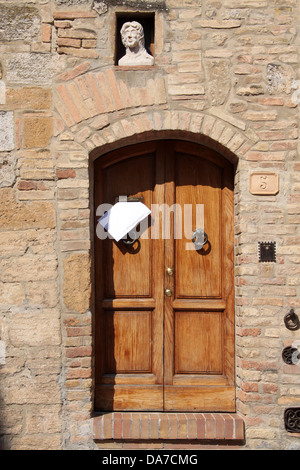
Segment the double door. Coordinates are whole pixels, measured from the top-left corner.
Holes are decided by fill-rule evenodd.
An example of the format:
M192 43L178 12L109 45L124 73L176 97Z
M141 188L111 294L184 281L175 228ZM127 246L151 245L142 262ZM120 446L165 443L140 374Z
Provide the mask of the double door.
M219 154L205 147L183 141L169 140L149 142L120 149L97 159L95 163L95 209L104 204L114 204L117 197L138 198L152 211L150 217L140 225L140 238L131 245L95 235L95 330L96 360L95 409L103 411L123 410L206 411L235 411L234 360L233 208L233 172L231 164ZM195 244L202 229L205 233L205 246Z

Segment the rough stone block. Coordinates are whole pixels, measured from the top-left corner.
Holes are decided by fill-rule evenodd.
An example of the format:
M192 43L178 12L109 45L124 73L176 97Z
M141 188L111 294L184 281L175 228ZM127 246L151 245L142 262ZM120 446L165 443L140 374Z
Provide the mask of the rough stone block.
M5 57L4 60L7 84L28 85L38 86L39 85L47 85L51 84L53 76L61 71L64 64L60 65L61 61L59 57L54 57L49 54L39 53L33 53L23 52Z
M13 150L15 146L14 143L14 126L13 113L10 111L6 112L1 110L0 115L0 150L1 152L5 151L9 151Z
M1 340L0 343L0 365L4 365L6 361L6 344L5 342Z
M1 269L1 281L5 282L34 281L43 281L56 279L57 275L57 261L55 257L51 255L44 256L28 256L5 259L0 263Z
M42 347L59 345L61 341L59 312L50 309L43 312L27 313L23 313L14 315L13 322L10 323L10 328L9 328L11 344L17 347Z
M38 87L23 87L21 88L13 89L11 88L7 90L6 104L10 110L20 109L33 110L39 110L50 109L52 101L51 90Z
M49 116L32 114L24 116L23 133L23 144L25 148L42 148L47 146L52 136L53 130L53 119Z
M2 3L0 11L0 22L1 26L0 33L0 41L11 41L31 39L36 36L39 31L40 23L40 19L38 10L34 6L30 6L25 4L21 6L13 5L3 5Z
M63 288L64 298L64 302L67 308L80 313L84 313L89 308L91 287L90 270L90 259L88 254L73 254L64 260L64 283Z
M12 154L8 154L4 156L0 156L0 188L12 186L15 180L16 175L15 174L15 169L16 157Z

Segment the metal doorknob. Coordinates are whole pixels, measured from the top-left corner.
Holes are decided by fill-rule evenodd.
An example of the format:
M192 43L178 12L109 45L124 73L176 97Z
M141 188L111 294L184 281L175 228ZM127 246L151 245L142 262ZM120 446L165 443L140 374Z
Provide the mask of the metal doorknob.
M170 276L173 276L174 275L174 271L173 268L169 267L168 267L166 271L168 272L166 273Z
M165 289L165 295L169 297L172 296L172 290L170 289Z

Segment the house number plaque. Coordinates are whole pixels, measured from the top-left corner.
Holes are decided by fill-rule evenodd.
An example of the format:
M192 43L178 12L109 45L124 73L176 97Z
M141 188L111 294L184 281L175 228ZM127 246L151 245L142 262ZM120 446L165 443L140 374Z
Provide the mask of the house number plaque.
M250 177L250 192L254 195L276 195L279 190L279 182L278 173L257 172L253 172Z

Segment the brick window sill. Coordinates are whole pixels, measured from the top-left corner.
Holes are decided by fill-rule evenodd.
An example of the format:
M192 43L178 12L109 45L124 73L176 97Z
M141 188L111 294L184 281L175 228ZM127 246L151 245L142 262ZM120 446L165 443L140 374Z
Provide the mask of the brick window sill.
M131 412L115 412L95 415L93 419L93 432L95 441L113 440L131 440L135 441L144 440L160 440L227 441L244 442L244 423L242 418L238 415L234 413L189 413Z

